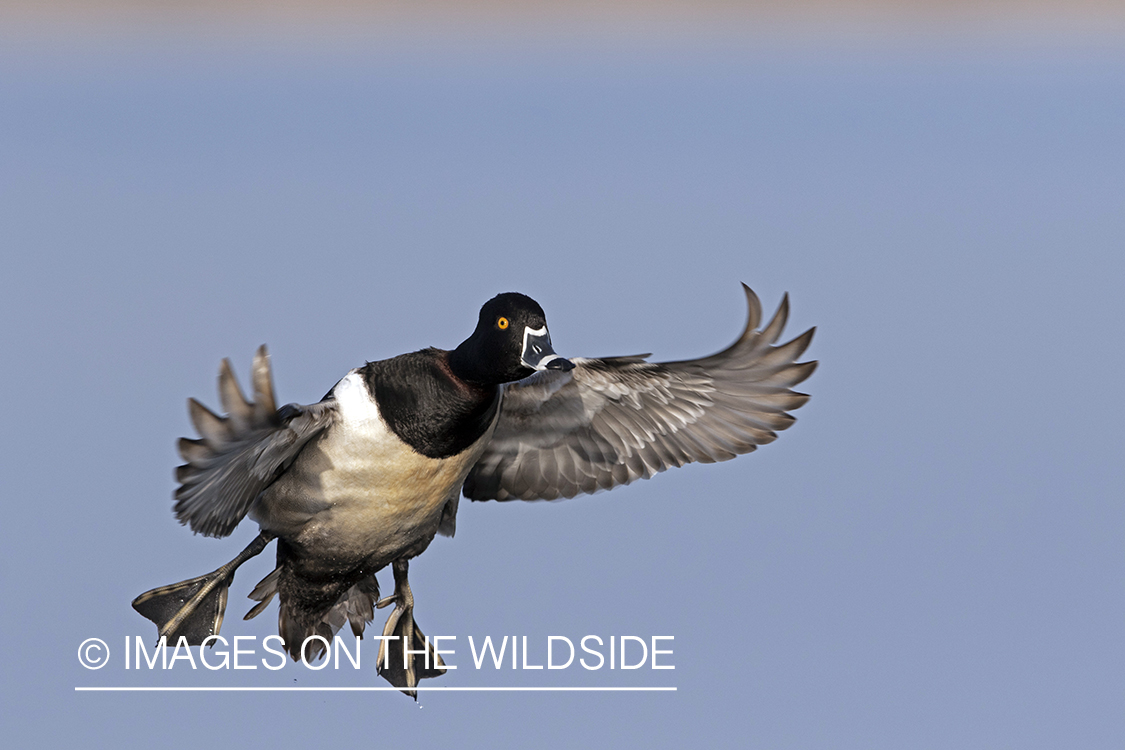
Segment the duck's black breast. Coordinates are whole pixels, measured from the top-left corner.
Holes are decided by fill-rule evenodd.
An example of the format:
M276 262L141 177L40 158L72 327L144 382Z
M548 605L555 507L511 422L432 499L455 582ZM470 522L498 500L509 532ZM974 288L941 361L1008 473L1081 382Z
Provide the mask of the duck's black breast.
M499 404L499 390L498 386L470 384L457 378L448 367L448 352L431 348L368 364L361 371L368 390L375 399L380 415L398 438L419 453L430 458L447 458L462 453L485 434L496 415Z

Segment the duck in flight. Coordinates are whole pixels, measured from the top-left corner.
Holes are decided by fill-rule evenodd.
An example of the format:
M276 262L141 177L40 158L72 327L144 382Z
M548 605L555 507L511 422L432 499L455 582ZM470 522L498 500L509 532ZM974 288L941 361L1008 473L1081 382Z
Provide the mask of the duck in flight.
M220 366L219 391L224 417L189 399L189 411L199 439L181 438L174 511L178 520L204 536L225 537L248 515L261 532L236 558L212 573L140 594L132 607L157 624L168 644L200 645L219 632L235 569L277 539L277 566L249 595L259 602L245 617L260 615L276 594L279 600L279 632L292 659L317 659L344 623L359 637L377 608L395 605L382 632L377 667L385 679L414 697L419 679L444 674L443 663L414 620L407 565L439 534L453 536L460 495L473 500L554 500L616 487L687 463L725 461L772 441L795 421L789 413L809 398L790 389L811 375L817 362L796 362L810 343L815 329L777 346L788 315L788 296L762 330L758 296L743 284L749 310L746 328L735 344L709 358L653 364L641 356L567 360L554 352L543 310L533 299L518 293L500 294L483 305L473 334L452 351L431 348L354 368L317 404L276 406L269 358L263 345L252 362L253 402L245 399L227 360ZM394 573L395 593L380 600L376 573L389 565Z

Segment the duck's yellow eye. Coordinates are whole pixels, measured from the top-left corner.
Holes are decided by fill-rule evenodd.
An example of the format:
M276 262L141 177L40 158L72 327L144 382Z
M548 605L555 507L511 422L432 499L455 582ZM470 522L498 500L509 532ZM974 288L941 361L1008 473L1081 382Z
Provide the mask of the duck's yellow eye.
M509 325L509 320L505 317L499 317L497 321L497 327L502 330L506 329Z

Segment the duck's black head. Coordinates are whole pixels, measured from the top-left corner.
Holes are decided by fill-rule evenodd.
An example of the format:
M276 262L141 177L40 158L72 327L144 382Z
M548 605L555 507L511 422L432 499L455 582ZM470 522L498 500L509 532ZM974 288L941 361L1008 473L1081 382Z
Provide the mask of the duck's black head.
M450 367L456 376L466 381L480 384L497 385L523 379L538 370L554 369L566 371L574 367L573 363L557 355L552 348L544 313L539 304L525 295L517 293L503 293L488 301L481 309L477 326L472 335L450 354Z

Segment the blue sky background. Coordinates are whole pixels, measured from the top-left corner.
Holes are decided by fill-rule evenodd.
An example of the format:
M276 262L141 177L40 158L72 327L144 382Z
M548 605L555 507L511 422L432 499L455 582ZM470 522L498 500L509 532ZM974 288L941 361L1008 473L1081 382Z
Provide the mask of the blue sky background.
M354 28L310 36L167 29L145 33L10 32L0 58L0 386L5 397L1 627L7 647L0 711L10 746L378 745L867 748L1120 747L1125 738L1125 578L1121 392L1125 205L1125 56L1118 36L999 32L755 33L743 28L681 34L462 34L419 27L408 32ZM120 660L125 635L154 636L128 603L139 592L217 568L255 535L247 526L225 541L195 537L170 516L175 438L192 432L183 400L193 395L216 408L215 371L226 355L245 382L254 348L269 343L281 401L315 402L349 367L429 345L451 348L471 332L480 304L499 291L522 290L543 303L560 354L593 356L654 351L656 360L704 356L730 343L745 320L739 280L753 286L770 312L786 290L793 296L789 336L819 326L809 357L821 360L796 426L756 454L720 465L686 467L611 493L554 503L463 503L455 540L440 538L410 568L419 622L427 633L457 635L457 670L428 685L676 685L677 693L424 693L419 705L397 694L75 694L75 685L385 685L372 671L125 671ZM508 634L543 648L548 635L674 635L674 671L474 671L465 637ZM274 633L276 607L247 624L245 594L271 567L272 548L235 579L223 632L226 637ZM83 670L74 652L87 637L101 637L116 651L105 670Z

